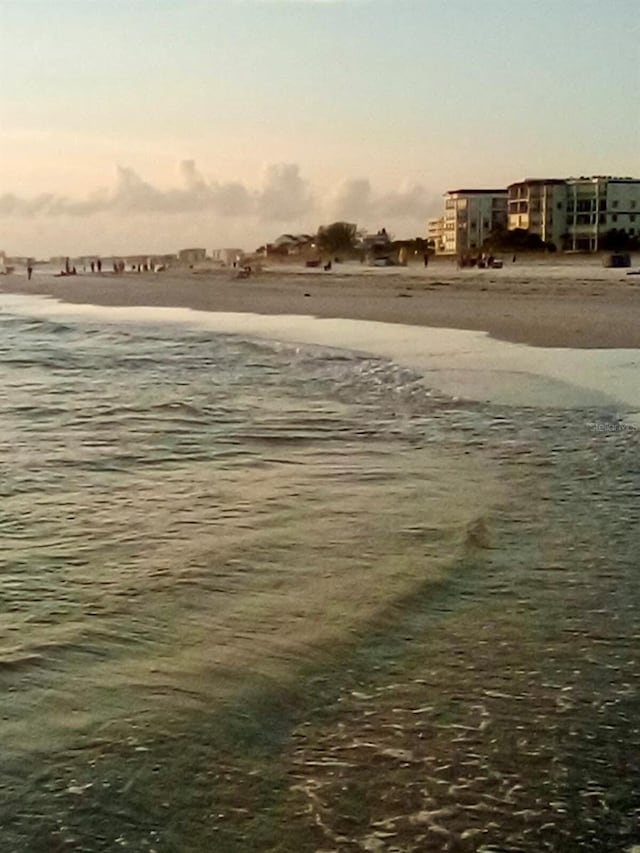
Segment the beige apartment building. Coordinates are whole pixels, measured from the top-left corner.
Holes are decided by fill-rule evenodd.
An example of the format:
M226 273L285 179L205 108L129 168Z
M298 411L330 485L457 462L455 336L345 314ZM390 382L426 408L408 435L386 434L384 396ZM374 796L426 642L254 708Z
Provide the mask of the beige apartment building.
M442 254L459 255L469 252L479 251L493 230L507 227L507 189L459 189L450 191L445 194L445 213L443 218L442 235L439 248L436 242L436 251Z
M563 235L567 232L567 183L565 179L528 179L508 185L508 230L523 229L539 236L545 242L550 242L561 248Z
M480 249L494 228L523 229L564 251L599 251L603 236L613 229L625 231L629 236L640 236L640 180L628 177L593 176L576 178L530 178L510 184L506 190L454 190L445 194L445 216L428 221L428 236L439 254L460 254Z

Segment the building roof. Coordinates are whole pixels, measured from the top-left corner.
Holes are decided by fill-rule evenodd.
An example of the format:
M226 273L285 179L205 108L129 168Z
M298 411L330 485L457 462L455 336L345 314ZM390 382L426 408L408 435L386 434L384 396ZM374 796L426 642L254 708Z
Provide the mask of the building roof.
M509 183L509 187L521 185L532 184L542 184L561 185L566 183L566 179L552 178L526 178L521 181L517 181L510 184Z
M590 182L605 181L615 183L640 183L640 178L607 176L603 175L597 175L595 176L589 176L571 177L567 179L567 182L573 182L586 181Z
M493 195L505 193L507 192L506 188L501 188L497 189L456 189L447 191L446 195L458 194L467 195L472 195L491 194Z

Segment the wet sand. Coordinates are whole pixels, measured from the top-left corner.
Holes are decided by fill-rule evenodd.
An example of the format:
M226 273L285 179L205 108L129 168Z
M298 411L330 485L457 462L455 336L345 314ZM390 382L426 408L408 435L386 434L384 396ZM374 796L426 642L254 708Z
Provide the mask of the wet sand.
M55 296L65 302L115 306L153 306L178 307L217 312L249 312L269 315L290 314L485 331L497 339L545 347L606 348L640 348L640 276L626 276L626 270L607 270L592 263L519 265L498 270L456 270L451 263L434 263L424 267L373 269L351 264L337 265L329 273L292 266L266 269L246 280L236 279L231 270L213 272L167 271L158 274L82 275L68 279L39 272L30 283L24 275L9 275L0 280L1 291Z

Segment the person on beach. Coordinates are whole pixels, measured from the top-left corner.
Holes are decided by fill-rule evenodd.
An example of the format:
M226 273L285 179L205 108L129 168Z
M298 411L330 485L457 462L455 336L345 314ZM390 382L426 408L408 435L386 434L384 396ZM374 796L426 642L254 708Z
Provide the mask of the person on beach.
M101 259L98 259L97 262L97 269L98 273L101 273L102 268L102 264Z
M33 268L30 262L27 267L27 270L28 280L31 280L33 271Z
M91 261L90 266L91 272L94 273L95 271L95 262L93 261Z
M423 256L424 266L425 267L427 267L428 266L429 256L427 252L425 252Z

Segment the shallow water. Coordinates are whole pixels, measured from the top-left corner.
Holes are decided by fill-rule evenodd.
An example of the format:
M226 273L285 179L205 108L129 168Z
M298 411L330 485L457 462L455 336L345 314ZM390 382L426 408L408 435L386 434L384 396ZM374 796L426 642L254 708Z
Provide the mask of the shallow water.
M479 850L490 843L511 850L618 850L637 840L638 671L638 434L619 427L616 408L567 411L457 402L428 388L420 374L384 359L318 347L257 341L184 326L35 318L6 305L0 320L2 400L2 585L0 589L1 837L6 850L374 850Z
M494 485L478 463L434 453L422 445L421 425L401 409L418 396L428 401L417 375L379 361L327 351L307 351L176 329L75 325L3 315L1 384L4 390L2 442L3 564L0 671L11 692L4 706L3 744L6 750L63 743L65 730L81 731L122 715L200 703L225 694L253 674L285 671L296 656L308 657L314 644L344 635L426 573L439 573L463 527L479 510L465 489L471 477L488 500ZM397 540L426 514L441 540L416 562L415 548L397 548Z
M483 332L345 319L295 315L274 315L197 311L185 308L145 307L109 307L64 303L48 298L2 293L1 300L7 309L21 311L44 318L57 317L63 322L81 320L150 323L198 328L211 332L249 336L258 339L335 348L376 356L418 372L431 388L455 398L513 406L566 409L617 408L633 427L640 417L640 351L633 349L581 349L537 347L497 340Z

